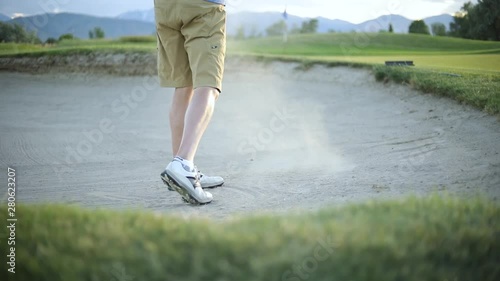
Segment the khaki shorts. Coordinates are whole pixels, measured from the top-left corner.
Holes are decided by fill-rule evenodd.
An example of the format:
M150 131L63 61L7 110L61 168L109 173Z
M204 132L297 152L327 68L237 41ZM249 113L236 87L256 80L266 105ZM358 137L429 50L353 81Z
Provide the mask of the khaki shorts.
M209 2L202 0L155 0L155 12L158 43L158 70L160 81L162 87L212 87L221 91L226 47L226 13L224 5Z

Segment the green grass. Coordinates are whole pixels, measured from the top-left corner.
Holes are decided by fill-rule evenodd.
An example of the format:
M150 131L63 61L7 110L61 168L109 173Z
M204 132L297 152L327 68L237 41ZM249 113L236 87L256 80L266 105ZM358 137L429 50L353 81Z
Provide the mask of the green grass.
M269 38L260 38L233 42L231 49L236 52L247 52L259 54L318 56L355 56L406 55L477 54L500 54L500 42L492 42L468 40L446 37L435 37L422 35L378 33L369 34L351 33L337 33L335 34L316 34L296 35L289 37L288 43L283 43L282 38L277 37Z
M500 75L486 73L480 74L476 73L458 72L451 73L447 72L423 70L401 67L397 67L375 66L374 70L377 81L392 81L403 84L407 84L416 89L426 93L431 93L452 98L463 103L471 105L492 114L496 114L500 113Z
M156 44L157 40L157 38L153 36L127 36L119 39L120 42L139 43L152 43Z
M379 81L393 81L410 85L416 89L426 92L453 98L463 103L471 105L492 114L500 114L500 42L492 42L468 40L445 37L436 37L421 35L407 35L382 33L378 34L327 34L299 35L291 36L287 43L283 43L282 38L260 38L242 41L237 41L230 43L230 52L236 54L268 60L277 60L301 62L305 71L312 65L319 64L330 66L345 65L373 69L375 74ZM416 67L384 67L384 63L389 60L409 60L414 61Z
M60 206L23 206L17 208L16 249L16 280L106 280L122 280L117 275L128 280L174 280L178 281L205 280L316 280L368 280L372 281L421 280L498 280L500 276L498 264L500 257L500 207L491 202L479 199L467 200L433 197L425 199L409 199L399 202L369 203L325 210L312 214L296 214L285 217L275 216L264 216L218 221L195 219L189 220L138 212L92 211ZM6 222L7 209L0 208L0 221ZM5 267L1 275L7 275Z
M363 64L371 66L384 64L387 60L400 61L404 61L409 60L413 61L417 68L420 69L456 71L472 73L487 73L500 75L500 54L464 54L460 55L409 55L405 56L399 55L373 56L316 56L287 56L293 58L299 58L303 60L312 60L326 62L345 62Z
M285 45L280 37L270 38L260 38L228 42L228 54L253 57L263 60L293 61L302 63L304 71L314 64L323 64L329 66L343 65L373 69L380 81L393 81L408 84L419 90L453 98L459 101L476 107L492 114L500 114L500 85L498 77L500 77L500 42L488 42L445 37L436 37L421 35L409 35L382 33L366 34L352 33L338 34L293 35ZM152 36L125 37L118 40L78 40L64 41L54 46L49 47L9 44L0 44L0 57L53 56L96 53L128 53L133 52L152 53L156 51L156 38ZM386 60L412 60L417 65L413 68L388 68L382 67ZM456 75L442 75L438 73L451 73ZM394 79L399 76L407 79Z
M67 40L60 42L54 46L33 46L29 48L23 45L15 44L0 44L0 58L4 57L30 57L53 56L58 56L97 53L152 53L156 51L156 40L152 37L125 37L118 40L104 40L100 39L90 40Z
M40 45L26 44L4 43L0 43L0 57L8 57L13 56L19 54L28 54L40 51L44 49L44 47Z
M348 62L363 63L371 65L379 65L388 60L413 60L418 68L432 68L479 72L491 72L500 75L500 42L492 42L468 40L445 37L436 37L421 35L407 35L383 33L379 34L360 34L351 33L345 34L296 35L291 37L287 43L283 43L282 38L263 38L241 41L236 41L230 44L230 52L245 55L252 55L332 62Z

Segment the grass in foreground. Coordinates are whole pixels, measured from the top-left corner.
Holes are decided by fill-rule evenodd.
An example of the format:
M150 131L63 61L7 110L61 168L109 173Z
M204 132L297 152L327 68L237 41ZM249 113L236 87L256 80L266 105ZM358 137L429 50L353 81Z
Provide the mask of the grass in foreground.
M322 211L308 215L292 215L287 217L265 216L221 222L206 220L185 220L136 212L122 213L107 211L91 211L59 206L24 206L17 209L18 224L16 242L16 258L17 262L15 280L123 280L177 280L291 280L371 280L389 281L404 280L499 280L500 272L497 262L500 258L500 207L488 201L434 198L410 199L399 202L372 203ZM1 209L0 220L6 221L7 210Z

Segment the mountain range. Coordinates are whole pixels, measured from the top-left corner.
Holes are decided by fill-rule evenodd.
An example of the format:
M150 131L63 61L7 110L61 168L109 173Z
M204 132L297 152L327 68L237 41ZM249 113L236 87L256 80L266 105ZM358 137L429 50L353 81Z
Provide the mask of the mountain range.
M19 24L30 30L36 31L42 42L50 37L57 38L64 33L70 33L79 38L88 38L89 31L96 27L102 28L107 38L117 38L129 35L151 35L155 33L154 14L154 9L142 11L133 11L122 14L114 18L110 18L68 13L44 14L26 17L20 17L13 19L0 14L0 21ZM394 31L398 33L407 33L412 20L399 15L388 15L358 24L354 24L346 21L329 19L321 17L318 18L318 32L322 33L331 32L349 32L353 31L362 32L377 32L381 30L388 30L389 24L393 25ZM235 35L240 27L243 27L247 36L252 35L257 36L266 34L266 29L271 25L283 19L283 14L278 12L240 12L228 15L227 24L228 35ZM445 14L424 19L429 26L433 23L439 22L444 24L448 28L453 19L451 15ZM302 22L309 19L288 14L287 24L290 29L301 27Z
M392 24L395 32L400 33L407 33L412 20L399 15L386 15L359 24L355 24L338 19L334 20L322 17L318 17L318 32L323 33L332 31L339 32L349 32L353 31L364 32L377 32L381 30L388 30L390 24ZM283 14L278 12L238 12L240 13L229 14L227 21L228 35L235 35L241 26L244 26L246 35L256 35L260 34L264 35L266 28L274 23L283 19ZM154 9L139 11L132 11L124 13L117 17L121 19L130 19L154 22ZM453 16L446 14L423 19L429 26L434 23L443 23L449 30L449 25L453 20ZM287 22L289 29L301 27L302 22L309 19L292 15L288 15Z
M11 18L1 13L0 14L0 22L3 22L11 20Z

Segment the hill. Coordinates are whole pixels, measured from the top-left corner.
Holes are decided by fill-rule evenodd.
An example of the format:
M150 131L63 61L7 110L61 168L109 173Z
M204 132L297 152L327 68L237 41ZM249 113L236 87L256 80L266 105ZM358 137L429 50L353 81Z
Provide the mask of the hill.
M392 24L394 29L394 33L407 33L412 20L402 16L398 15L384 15L372 20L366 21L355 26L357 31L366 32L378 32L381 30L388 30L390 24Z
M0 13L0 21L3 22L11 20L11 18L5 15Z
M127 19L136 20L150 22L154 22L155 18L154 8L149 10L139 10L131 11L121 14L116 18L120 19L124 19L129 20Z
M444 23L448 31L449 29L450 23L454 22L453 21L453 16L445 14L442 15L431 17L424 19L424 20L429 27L430 29L431 27L431 25L435 23Z
M227 19L227 29L228 35L235 35L237 30L240 26L244 26L246 35L266 35L266 28L275 23L283 19L283 15L281 13L273 12L264 12L260 13L248 12L241 12L239 13L230 15ZM302 23L303 19L297 16L289 15L288 18L288 22L289 28L293 28L294 26L298 26Z
M283 19L282 13L274 12L263 12L259 13L251 12L240 12L240 13L229 15L227 21L227 31L229 35L235 35L239 27L243 26L245 29L246 35L266 35L266 29L273 24ZM349 32L356 29L356 25L342 20L335 20L319 17L318 20L318 32L322 33L326 33L330 31L341 32ZM309 20L305 18L292 15L288 15L287 24L289 29L300 28L304 20Z
M334 20L322 17L318 17L318 32L323 33L334 31L337 32L349 32L355 30L356 30L356 25L352 23L346 21L335 19L337 20ZM300 17L300 22L299 26L301 26L301 23L307 19L301 18Z
M394 29L395 33L408 33L409 26L413 20L407 18L399 15L385 15L373 20L367 21L357 25L355 29L359 31L370 32L377 32L380 30L388 30L389 24L392 24ZM423 19L430 28L431 24L436 23L443 23L448 30L451 22L453 22L453 16L446 14L442 14L444 15L435 16Z
M410 25L413 20L407 18L399 15L386 15L358 24L356 24L341 20L321 17L318 18L319 23L318 32L325 33L332 31L339 32L349 32L353 31L364 32L377 32L381 30L388 30L389 24L392 24L396 33L407 33ZM256 35L260 34L265 35L265 29L274 23L283 19L283 15L279 12L240 12L228 15L228 21L227 26L229 35L235 35L239 26L244 26L246 35ZM154 9L140 11L132 11L119 15L118 18L123 19L129 19L154 22ZM448 28L453 19L452 15L445 14L436 16L423 19L429 25L436 22L441 22ZM289 29L301 26L302 22L310 18L289 15L287 21Z
M141 11L133 11L122 14L115 18L109 18L69 13L47 14L12 19L0 13L0 21L4 21L21 24L27 29L36 31L41 40L45 40L50 37L56 38L65 33L71 33L80 38L88 38L88 31L96 27L101 27L105 32L107 38L116 38L129 35L150 35L154 33L154 9ZM363 32L377 32L381 30L387 30L390 23L392 23L396 33L406 33L412 20L399 15L386 15L359 24L355 24L345 21L318 17L318 32L325 33L333 31L342 33L354 31ZM229 15L227 25L228 35L235 35L239 27L244 26L246 36L257 36L266 34L266 29L271 25L283 19L282 13L276 12L241 12ZM309 19L289 14L287 22L289 29L300 28L302 22ZM448 27L453 18L449 15L441 15L425 19L428 25L440 21Z
M155 33L155 26L153 23L133 20L98 17L78 14L66 13L60 13L58 14L45 14L27 17L22 17L7 21L10 23L17 23L23 26L27 29L36 31L41 40L45 40L50 37L57 38L61 35L67 33L71 33L79 38L88 38L88 32L96 27L101 27L104 31L107 38L117 38L122 36L135 35L150 35ZM33 24L35 23L46 23L44 24Z

